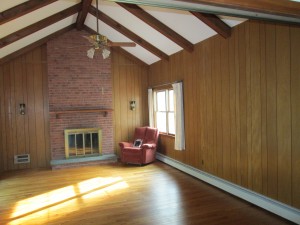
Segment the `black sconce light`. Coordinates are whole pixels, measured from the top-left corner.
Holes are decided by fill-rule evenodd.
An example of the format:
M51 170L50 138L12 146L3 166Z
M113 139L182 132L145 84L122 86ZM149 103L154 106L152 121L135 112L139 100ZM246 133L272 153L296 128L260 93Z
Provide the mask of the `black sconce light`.
M25 115L25 104L23 103L19 105L19 110L21 115Z
M136 106L136 102L133 100L131 100L130 103L130 110L133 110L131 111L135 110Z

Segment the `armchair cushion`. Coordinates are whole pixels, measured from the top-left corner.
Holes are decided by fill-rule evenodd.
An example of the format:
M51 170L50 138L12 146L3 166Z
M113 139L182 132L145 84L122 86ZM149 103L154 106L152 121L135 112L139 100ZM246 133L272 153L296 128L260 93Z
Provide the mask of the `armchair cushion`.
M131 147L134 145L132 143L124 142L120 142L119 145L121 148Z
M144 139L144 143L155 143L157 137L156 136L156 135L158 131L156 128L152 128L148 127L146 131Z
M147 127L137 127L139 128L135 128L134 140L139 139L145 140L144 139L146 133Z
M156 148L156 144L152 143L145 143L147 144L143 144L142 147L143 148L151 149L155 149Z

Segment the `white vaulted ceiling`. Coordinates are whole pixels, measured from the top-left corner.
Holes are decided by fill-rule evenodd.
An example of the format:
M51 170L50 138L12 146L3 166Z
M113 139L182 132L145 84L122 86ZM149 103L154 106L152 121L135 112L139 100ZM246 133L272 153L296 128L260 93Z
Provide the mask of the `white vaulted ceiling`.
M99 0L99 10L126 28L169 56L183 49L180 46L141 20L113 1L107 1ZM162 8L150 6L140 5L141 8L180 35L192 44L198 43L212 36L217 34L214 30L193 15L188 11L166 8ZM58 0L9 21L6 21L0 25L0 41L4 40L8 36L53 15L58 13L81 2L80 0ZM12 42L5 46L0 48L0 60L17 51L43 39L56 32L76 23L78 12L69 16L30 34L25 36L18 40ZM142 46L137 43L136 47L121 47L127 52L149 65L161 59ZM99 20L99 33L108 37L109 40L115 42L130 42L131 40L116 30L105 23ZM22 0L1 0L0 5L0 10L1 14L12 8L30 1ZM217 16L231 28L246 20L241 18L218 15ZM96 32L96 18L88 12L84 24ZM95 0L91 4L95 7Z

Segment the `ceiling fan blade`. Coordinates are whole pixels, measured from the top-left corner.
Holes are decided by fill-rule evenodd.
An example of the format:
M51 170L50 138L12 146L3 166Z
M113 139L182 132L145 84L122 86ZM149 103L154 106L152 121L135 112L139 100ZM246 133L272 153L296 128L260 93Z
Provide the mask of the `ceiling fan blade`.
M129 47L135 47L136 45L136 43L132 42L110 42L109 41L108 46L114 46Z
M95 40L92 38L90 37L92 36L81 36L83 37L89 41L90 43L94 45L95 44Z

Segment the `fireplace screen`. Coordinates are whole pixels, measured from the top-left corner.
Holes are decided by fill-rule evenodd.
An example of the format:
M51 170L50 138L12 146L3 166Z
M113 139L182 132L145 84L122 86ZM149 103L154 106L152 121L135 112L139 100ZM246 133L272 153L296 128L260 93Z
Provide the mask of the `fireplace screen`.
M64 131L65 135L65 152L66 158L74 157L78 157L91 156L101 155L101 143L102 137L101 129L97 128L86 128L82 129L67 129Z

